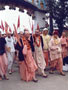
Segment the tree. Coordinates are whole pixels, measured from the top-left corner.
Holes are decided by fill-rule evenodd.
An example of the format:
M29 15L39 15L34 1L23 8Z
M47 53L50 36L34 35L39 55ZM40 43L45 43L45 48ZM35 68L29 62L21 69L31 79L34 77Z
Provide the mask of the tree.
M53 31L53 18L55 20L59 29L59 35L60 37L63 31L64 27L64 26L67 20L68 16L68 0L57 0L59 1L55 0L47 0L47 3L48 11L50 14L50 31L49 31L51 35Z
M50 27L49 34L52 35L53 31L53 12L55 3L54 0L47 0L47 5L48 11L50 15L49 17L50 19Z
M61 36L62 32L63 32L65 23L66 23L66 19L68 16L68 5L67 0L59 0L56 4L53 11L54 11L53 14L53 18L55 19L59 29L59 36Z

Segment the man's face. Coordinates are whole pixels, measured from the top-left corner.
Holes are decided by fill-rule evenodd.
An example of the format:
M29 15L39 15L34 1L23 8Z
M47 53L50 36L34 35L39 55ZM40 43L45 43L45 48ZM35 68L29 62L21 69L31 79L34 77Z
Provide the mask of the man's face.
M25 36L28 37L31 35L28 33L26 33Z
M6 33L5 35L4 33L4 37L7 37Z
M9 34L8 32L8 38L12 37L11 36L10 32Z
M21 32L20 35L21 39L23 36L23 34Z
M41 34L40 33L37 29L35 32L35 33L37 36Z
M48 34L48 30L46 30L42 33L46 35Z
M59 36L56 34L55 33L54 38L57 38Z
M28 39L30 36L30 34L28 30L25 31L25 35Z

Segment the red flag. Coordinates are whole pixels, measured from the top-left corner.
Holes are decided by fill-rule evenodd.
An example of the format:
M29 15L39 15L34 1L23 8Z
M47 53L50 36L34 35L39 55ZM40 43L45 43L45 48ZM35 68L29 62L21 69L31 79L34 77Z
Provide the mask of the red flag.
M18 18L17 29L20 27L20 16L18 16Z
M38 23L37 26L37 30L40 30L39 25Z
M5 32L8 33L8 28L9 26L5 20Z
M1 28L4 32L4 27L2 19L1 22Z
M9 26L9 32L12 32L11 28Z

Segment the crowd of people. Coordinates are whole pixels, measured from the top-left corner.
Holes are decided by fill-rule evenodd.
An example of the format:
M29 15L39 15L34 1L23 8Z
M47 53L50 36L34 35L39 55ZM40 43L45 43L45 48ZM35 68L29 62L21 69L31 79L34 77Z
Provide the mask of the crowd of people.
M49 72L50 74L54 74L55 70L57 70L59 75L65 76L65 73L62 71L68 71L68 65L67 67L68 61L68 39L65 34L65 32L63 32L61 38L59 38L58 33L58 31L53 31L53 35L51 37L48 33L48 29L46 28L44 28L41 33L39 30L35 30L35 34L30 34L28 30L26 29L24 30L24 34L22 31L18 34L14 32L13 34L9 33L2 35L0 31L0 80L9 80L8 75L7 77L7 73L11 74L15 71L12 69L14 69L13 65L15 61L16 61L19 66L19 71L21 80L28 81L26 82L31 81L38 82L38 78L37 80L36 75L39 75L43 77L44 78L48 78L48 75L46 73L46 68L49 68Z

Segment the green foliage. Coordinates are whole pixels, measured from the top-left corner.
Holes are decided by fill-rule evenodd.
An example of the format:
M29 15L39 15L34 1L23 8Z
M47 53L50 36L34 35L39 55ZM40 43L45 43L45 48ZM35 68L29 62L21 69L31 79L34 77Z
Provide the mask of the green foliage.
M67 20L68 16L68 0L57 0L59 1L53 0L47 0L47 2L48 10L53 20L54 19L55 20L59 29L59 35L60 37L63 31L64 27L64 26L66 23L67 22L68 22Z

